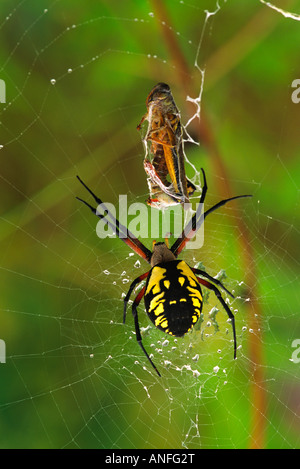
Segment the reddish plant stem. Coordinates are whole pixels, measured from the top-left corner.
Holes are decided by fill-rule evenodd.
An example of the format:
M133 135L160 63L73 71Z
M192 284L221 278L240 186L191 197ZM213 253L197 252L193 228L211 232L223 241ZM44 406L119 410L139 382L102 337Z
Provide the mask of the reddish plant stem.
M249 329L253 329L253 333L249 335L248 347L249 361L252 367L251 371L252 379L249 399L251 403L251 423L249 448L265 448L266 420L266 396L264 386L263 366L262 314L256 290L257 278L255 259L248 231L242 218L236 217L237 223L237 242L239 246L241 264L245 273L245 282L248 288L247 296L251 299L246 305L249 322ZM177 37L174 33L169 16L163 1L159 0L151 0L161 28L161 32L177 71L178 81L186 96L198 96L196 91L199 87L199 83L195 83L189 66L180 48ZM196 118L191 122L192 130L199 140L206 148L210 157L215 173L219 176L219 189L221 198L232 197L232 192L226 167L221 156L210 124L202 106L201 111L201 120ZM196 112L193 103L187 101L187 113L192 116Z

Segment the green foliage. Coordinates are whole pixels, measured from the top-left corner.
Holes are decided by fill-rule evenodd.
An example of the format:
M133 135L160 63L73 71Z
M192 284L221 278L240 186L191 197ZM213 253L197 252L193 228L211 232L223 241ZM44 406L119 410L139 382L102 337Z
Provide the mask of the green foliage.
M217 276L237 297L231 304L236 316L239 349L237 362L232 361L231 327L223 310L210 317L209 312L218 305L212 293L206 298L201 327L181 340L172 339L149 327L141 302L138 312L146 344L163 376L160 381L153 373L136 343L130 308L125 327L122 323L123 298L132 280L147 269L147 265L130 254L127 246L114 238L99 240L95 231L97 219L74 199L83 192L75 177L77 173L106 201L117 204L119 194L127 194L129 202L144 202L149 194L143 165L144 149L136 126L145 112L145 98L154 84L161 81L170 84L184 124L190 118L179 70L161 29L162 21L153 2L80 1L28 2L9 0L1 3L0 78L6 81L7 104L0 104L1 124L1 299L0 338L6 341L7 363L0 364L1 380L0 413L0 439L2 448L78 447L123 448L243 448L255 445L256 404L251 397L255 385L264 390L263 427L263 446L270 448L299 447L299 366L291 361L293 339L300 338L299 303L299 106L291 101L291 83L297 76L299 60L299 22L288 19L259 2L220 2L196 2L164 1L169 29L183 53L190 70L185 81L193 80L197 99L202 84L199 67L205 69L200 118L206 118L227 174L225 181L233 194L252 193L254 198L210 216L205 227L205 242L202 250L182 252L182 257L194 265L201 261L208 273ZM208 206L220 199L224 181L210 148L201 140L199 146L187 144L185 150L192 167L187 165L188 176L197 180L199 169L204 166L208 180ZM249 270L255 298L261 309L261 331L250 330L255 311L249 314ZM243 219L252 251L251 265L245 266L245 250L237 220ZM262 356L256 367L250 354L252 341L262 333ZM287 8L299 12L300 1L292 1ZM205 9L217 12L206 21ZM262 381L257 383L256 370L262 371ZM151 239L144 239L145 244L151 249Z

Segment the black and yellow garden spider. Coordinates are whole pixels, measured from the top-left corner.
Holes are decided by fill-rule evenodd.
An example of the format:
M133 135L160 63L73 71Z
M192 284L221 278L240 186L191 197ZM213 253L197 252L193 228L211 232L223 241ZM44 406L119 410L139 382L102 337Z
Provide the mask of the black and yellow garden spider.
M201 209L207 193L207 186L205 173L202 168L203 180L203 187L198 207L195 213L171 248L163 242L153 242L153 252L146 247L123 225L111 214L104 204L77 175L77 178L93 197L98 207L101 203L102 214L95 208L85 201L77 197L82 202L89 207L94 214L105 222L130 248L151 265L151 269L138 277L132 282L124 300L123 320L125 324L127 304L134 289L140 282L146 279L145 285L139 292L133 302L132 309L137 341L143 352L159 376L161 375L143 346L138 319L137 308L143 296L147 314L156 327L164 332L177 337L181 337L191 330L200 317L203 305L203 298L200 284L213 291L225 310L232 324L234 347L234 358L236 358L236 351L237 347L234 315L222 297L217 285L233 298L234 297L221 282L204 271L200 269L189 267L186 262L176 259L187 243L196 233L208 215L223 205L232 200L244 197L252 197L248 195L237 196L222 200L203 213Z

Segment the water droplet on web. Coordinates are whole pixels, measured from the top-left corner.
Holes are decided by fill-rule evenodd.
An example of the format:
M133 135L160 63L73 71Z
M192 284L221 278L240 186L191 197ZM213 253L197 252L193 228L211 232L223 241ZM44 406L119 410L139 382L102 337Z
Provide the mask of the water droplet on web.
M106 275L110 275L110 271L106 270L105 270L102 272Z
M50 81L52 85L55 85L56 83L56 79L51 79Z
M141 266L141 262L138 260L137 260L134 265L135 268L139 268Z
M213 370L216 374L219 370L219 366L215 366L213 369Z
M68 73L72 73L73 69L72 71L72 68L69 68L67 71Z
M147 14L151 17L154 17L154 13L153 12L149 12L149 14Z
M3 147L3 145L0 145L0 149L4 148Z

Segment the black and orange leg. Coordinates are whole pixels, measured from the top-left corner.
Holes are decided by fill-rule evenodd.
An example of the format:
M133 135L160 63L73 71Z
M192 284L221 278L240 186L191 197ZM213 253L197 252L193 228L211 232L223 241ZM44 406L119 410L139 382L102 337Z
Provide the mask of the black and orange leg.
M87 206L99 219L103 219L108 226L112 229L121 240L125 243L135 252L141 257L149 263L150 263L152 252L145 246L136 238L134 234L129 231L125 226L121 224L107 208L100 198L85 184L79 176L77 176L80 183L81 183L94 199L97 204L97 209L84 200L78 197L75 197ZM98 209L100 205L104 213L100 215Z
M131 284L129 289L124 299L124 303L123 320L123 324L125 324L127 307L127 304L134 289L141 281L148 277L150 271L149 271L145 273L136 278Z
M223 289L225 292L233 298L234 298L234 296L222 283L222 282L215 278L211 276L206 272L200 269L195 268L191 268L191 269L196 275L200 275L206 278Z
M145 287L143 287L136 297L132 305L132 312L134 319L135 326L136 336L137 341L143 352L154 369L158 375L160 378L161 376L158 370L149 356L142 343L142 339L139 326L137 308L145 292Z
M203 186L201 195L198 207L195 214L184 229L184 230L177 240L176 240L171 248L171 250L177 258L187 243L196 233L204 222L205 219L208 215L227 203L236 199L247 197L253 197L250 195L243 195L231 197L227 199L222 200L207 210L202 214L202 207L206 196L207 190L207 185L205 173L201 167L203 178Z

